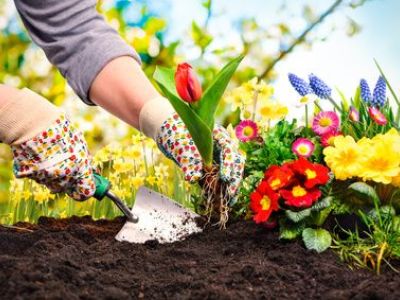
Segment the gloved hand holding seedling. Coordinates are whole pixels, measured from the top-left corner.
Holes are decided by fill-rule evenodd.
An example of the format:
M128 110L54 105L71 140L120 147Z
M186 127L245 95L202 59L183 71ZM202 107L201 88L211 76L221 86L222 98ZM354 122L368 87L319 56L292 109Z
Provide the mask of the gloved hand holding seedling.
M219 125L215 125L215 112L226 88L233 74L244 57L240 56L226 65L214 79L208 88L203 92L200 84L193 70L189 64L185 63L179 65L176 71L167 68L157 67L154 77L164 94L168 99L177 113L164 122L158 135L157 142L161 150L181 167L189 181L193 182L200 181L206 198L205 208L209 217L216 212L219 216L219 224L223 227L228 219L228 203L236 194L242 177L244 165L244 157L239 151L238 146L230 137L226 129Z

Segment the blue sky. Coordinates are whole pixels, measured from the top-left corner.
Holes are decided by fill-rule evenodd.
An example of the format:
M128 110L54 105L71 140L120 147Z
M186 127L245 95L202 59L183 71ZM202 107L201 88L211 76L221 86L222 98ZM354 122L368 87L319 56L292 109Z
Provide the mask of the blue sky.
M347 95L351 96L361 77L366 78L374 86L378 73L372 58L377 59L397 91L400 91L400 65L398 56L400 52L400 35L396 32L400 26L400 0L370 0L363 6L355 10L351 9L346 9L335 15L329 17L327 24L318 29L320 33L326 33L333 23L340 29L329 35L328 41L316 43L311 50L302 49L297 51L284 61L278 65L276 70L280 76L276 83L276 93L278 98L291 98L295 96L289 87L286 78L288 71L304 76L312 72L317 74L332 86L340 87ZM333 0L296 1L292 0L285 2L290 4L285 12L279 15L277 11L284 1L280 0L214 0L214 10L218 20L210 24L210 29L220 33L225 32L228 37L230 32L229 25L234 20L245 17L254 17L262 24L266 26L284 18L298 27L300 32L305 26L295 18L291 18L291 14L300 15L299 10L304 3L311 3L316 12L321 12L332 4ZM169 12L171 19L171 37L177 37L182 36L182 32L188 31L192 19L202 22L205 16L199 0L172 0L173 4ZM344 26L347 16L355 19L362 27L362 32L350 39L345 33Z

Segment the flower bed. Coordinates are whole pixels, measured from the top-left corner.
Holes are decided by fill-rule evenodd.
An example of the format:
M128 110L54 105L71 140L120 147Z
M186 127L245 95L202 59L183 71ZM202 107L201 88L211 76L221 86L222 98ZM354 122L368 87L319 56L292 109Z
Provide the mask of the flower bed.
M381 277L365 270L353 271L339 261L337 255L330 250L315 256L299 243L282 243L278 238L279 234L276 230L268 231L252 222L235 222L222 231L215 228L178 243L163 245L152 243L137 245L116 242L113 237L123 223L122 219L95 222L88 218L77 218L58 220L41 218L38 225L20 223L15 225L25 230L0 228L0 292L3 299L26 298L32 299L55 298L73 299L77 298L94 299L178 299L225 299L240 298L249 299L272 298L293 299L302 298L346 299L350 298L365 299L399 299L400 277L387 266Z

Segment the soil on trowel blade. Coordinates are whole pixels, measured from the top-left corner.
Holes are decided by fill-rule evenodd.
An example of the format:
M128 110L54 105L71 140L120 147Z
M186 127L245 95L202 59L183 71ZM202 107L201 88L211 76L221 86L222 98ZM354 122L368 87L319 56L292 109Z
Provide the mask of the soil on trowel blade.
M261 228L250 222L231 223L226 230L210 229L206 232L192 236L184 241L171 244L160 244L152 241L142 245L117 242L114 237L125 221L121 218L111 221L92 221L89 217L57 220L42 217L38 225L15 224L24 230L0 228L0 299L139 299L271 299L275 298L290 299L310 299L314 298L333 299L400 299L400 276L388 269L383 269L383 275L377 276L366 270L351 271L347 266L339 262L338 258L331 250L319 255L304 249L301 243L284 243L278 240L277 233Z

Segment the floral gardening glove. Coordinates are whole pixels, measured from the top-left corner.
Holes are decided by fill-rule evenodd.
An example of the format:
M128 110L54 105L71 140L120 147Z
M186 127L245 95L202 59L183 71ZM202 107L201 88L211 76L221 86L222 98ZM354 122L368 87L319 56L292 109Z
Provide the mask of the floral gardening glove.
M57 107L38 94L26 88L20 90L5 86L0 86L0 140L12 147L14 158L14 172L17 178L27 177L47 186L53 192L65 192L76 200L85 200L95 193L95 185L86 144L81 133L72 127L61 109Z
M176 162L185 174L185 179L191 182L196 182L203 176L203 166L200 154L193 141L189 132L180 117L175 113L163 123L157 137L156 142L163 153L169 158ZM213 136L215 148L215 154L219 156L220 172L221 179L228 184L228 192L231 197L235 196L239 187L243 174L245 158L239 151L238 146L230 137L226 129L221 126L216 126L213 131Z
M90 160L86 143L81 132L72 127L68 119L62 114L58 119L45 130L28 141L16 145L12 145L12 149L14 158L14 172L17 178L28 177L46 186L54 193L64 192L76 200L84 200L90 198L94 193L96 189Z

